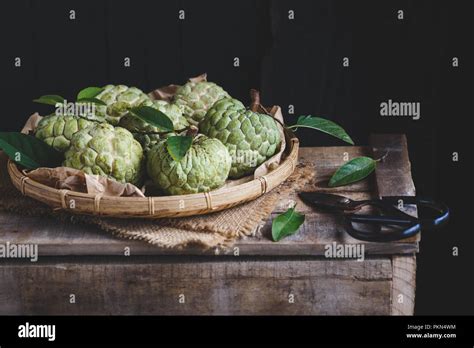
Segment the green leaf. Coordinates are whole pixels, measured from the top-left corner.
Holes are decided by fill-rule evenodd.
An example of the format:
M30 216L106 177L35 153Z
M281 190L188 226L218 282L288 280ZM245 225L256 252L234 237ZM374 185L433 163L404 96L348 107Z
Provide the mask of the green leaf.
M189 136L172 136L167 139L167 149L169 153L174 160L178 162L184 157L191 146L193 141L193 137Z
M346 185L363 179L369 175L374 170L376 165L376 161L371 158L367 157L357 157L348 162L342 166L334 173L329 182L329 187L333 187Z
M76 103L92 103L100 105L107 106L107 104L101 100L96 98L81 98L76 101Z
M77 98L78 102L81 99L90 98L94 98L103 91L103 88L95 87L88 87L84 89L83 89L78 93Z
M161 128L164 131L174 131L173 123L169 117L160 111L148 106L140 106L131 109L132 113L144 121L152 125L153 126Z
M305 215L295 211L295 208L289 208L286 212L281 214L273 220L272 225L272 239L276 242L282 239L295 233L303 223L305 220Z
M63 154L47 144L33 136L15 132L0 132L0 147L9 157L13 161L29 169L35 169L39 167L48 167L53 168L61 165L63 158Z
M352 145L354 145L353 141L343 128L337 124L329 120L318 117L313 117L309 115L307 116L299 116L296 124L288 127L290 128L297 129L300 127L310 128L315 129L335 137L340 139Z
M55 106L57 103L61 103L61 105L64 101L64 98L58 95L45 95L38 98L39 99L34 99L33 102L35 102L43 104L51 105Z

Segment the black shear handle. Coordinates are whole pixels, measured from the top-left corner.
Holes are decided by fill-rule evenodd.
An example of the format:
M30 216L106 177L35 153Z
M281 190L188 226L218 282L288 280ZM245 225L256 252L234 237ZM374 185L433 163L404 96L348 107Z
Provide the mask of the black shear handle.
M448 220L449 216L449 209L444 203L422 198L411 196L389 196L380 198L382 202L387 203L391 206L397 205L400 201L404 202L401 204L412 204L417 206L417 208L422 208L432 210L434 217L424 218L423 217L417 218L413 218L415 222L418 222L423 229L431 229L436 228L443 224Z
M415 235L422 229L433 229L438 227L449 219L449 210L447 206L442 203L430 200L408 196L391 196L384 197L380 200L372 200L364 202L367 205L371 205L378 208L382 214L378 215L352 214L346 214L345 217L348 224L348 233L356 239L373 242L389 242L404 239ZM429 209L435 213L436 217L426 218L417 218L403 212L395 207L401 201L405 204L413 204L420 208ZM353 223L371 224L373 228L366 230L361 230L356 228ZM392 226L390 232L382 233L382 226Z
M355 228L352 224L354 221L348 218L346 221L348 225L347 233L356 239L365 241L370 242L391 242L408 238L413 236L417 234L421 229L420 224L416 224L410 225L406 228L398 228L387 233L381 233L381 225L377 225L376 231L366 231Z

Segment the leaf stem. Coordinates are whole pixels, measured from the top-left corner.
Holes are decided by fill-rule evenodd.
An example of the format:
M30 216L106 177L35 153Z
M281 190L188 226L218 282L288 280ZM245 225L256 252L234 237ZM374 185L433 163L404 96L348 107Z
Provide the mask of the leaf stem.
M148 131L133 131L133 133L147 135L161 135L171 133L180 133L186 131L188 131L192 128L190 127L195 127L196 129L198 128L194 126L190 126L182 129L170 131L162 131L158 132Z
M373 160L376 162L383 162L384 160L387 156L389 152L387 149L384 154L376 159Z

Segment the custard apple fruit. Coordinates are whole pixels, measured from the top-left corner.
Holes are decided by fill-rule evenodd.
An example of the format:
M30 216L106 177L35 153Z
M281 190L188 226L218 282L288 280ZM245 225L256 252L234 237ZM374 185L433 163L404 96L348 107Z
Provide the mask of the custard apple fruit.
M141 145L146 154L147 152L151 150L152 146L153 147L161 141L171 136L175 136L176 134L172 132L164 134L161 135L159 134L152 134L136 133L132 133L135 138Z
M201 82L189 82L178 88L173 100L175 104L184 107L184 114L191 122L195 124L199 123L205 115L208 109L217 101L226 97L230 98L229 94L221 87L212 82L203 81Z
M277 122L270 116L247 110L241 102L235 99L229 98L225 98L215 103L209 110L199 126L200 132L210 137L219 139L227 148L232 158L232 167L230 171L229 177L234 178L238 178L252 173L259 165L272 156L279 150L281 143L281 137Z
M117 125L122 117L126 114L130 108L138 106L146 100L151 99L142 91L135 87L130 87L123 85L107 85L102 92L95 97L96 98L104 102L107 106L99 105L96 106L96 119L105 121L113 125Z
M144 133L162 132L163 130L150 124L131 113L128 113L121 118L119 125L127 129L132 132L134 136L140 143L145 151L145 152L158 143L161 138L165 138L175 133L157 134L146 134ZM182 130L189 126L187 119L183 115L181 107L162 100L147 100L139 106L148 106L156 109L162 112L170 118L173 123L174 130Z
M191 147L183 158L178 162L171 157L167 149L167 145L166 141L160 142L149 151L147 162L147 170L149 175L156 185L166 193L173 195L189 194L209 191L221 187L227 178L231 167L231 158L225 146L217 139L209 138L203 135L198 135L193 141Z
M91 126L83 129L73 135L69 149L65 153L65 157L64 166L79 169L88 174L95 174L108 177L114 179L119 182L138 184L141 182L144 166L144 156L142 148L140 144L128 130L105 123L95 123Z
M93 124L92 122L80 117L69 115L57 115L53 114L42 118L35 131L35 136L60 152L65 152L69 147L72 136L77 132Z
M176 105L167 102L162 100L148 100L144 102L139 106L148 106L160 111L169 117L173 123L174 129L179 130L186 128L189 124L183 114L182 108ZM164 130L157 127L151 125L130 112L121 118L119 125L127 129L132 132L159 132Z

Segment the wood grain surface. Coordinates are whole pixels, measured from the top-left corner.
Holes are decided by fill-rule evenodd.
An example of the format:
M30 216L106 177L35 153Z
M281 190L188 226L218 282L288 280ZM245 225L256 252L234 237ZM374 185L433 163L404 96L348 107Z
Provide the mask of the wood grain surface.
M391 315L412 315L414 311L416 282L416 256L392 256L392 274L391 305Z
M355 240L346 233L344 224L336 216L319 212L308 206L299 199L295 191L287 196L281 198L273 214L252 237L239 241L235 246L241 255L323 255L325 245L332 242L343 243L364 243L367 255L411 254L418 251L418 238L388 243L368 243ZM92 255L122 255L125 247L130 249L132 255L156 255L185 254L189 255L234 254L236 249L220 250L204 250L192 247L179 250L162 249L137 241L118 239L95 227L68 223L46 218L22 216L0 212L0 243L10 242L15 243L27 242L38 244L40 256ZM377 189L396 188L398 194L410 195L415 192L410 172L410 165L406 149L406 140L404 136L394 135L383 135L382 139L388 138L386 149L391 150L384 162L379 164L376 174L360 182L347 186L329 189L327 182L336 169L346 161L358 156L372 155L372 149L368 147L324 147L300 148L299 162L313 165L316 173L315 181L303 189L308 191L331 192L357 199L375 197L379 194ZM290 201L297 201L297 210L306 214L306 221L298 233L277 243L271 242L271 219L281 212L286 210ZM383 144L377 143L378 150L383 149Z
M219 315L276 315L280 314L293 315L315 314L348 315L373 315L390 313L390 293L392 273L390 259L373 259L360 262L349 260L264 260L215 261L193 259L176 261L167 257L156 259L103 261L93 259L79 263L59 261L45 262L39 265L13 263L5 267L0 267L0 279L8 280L0 285L0 314L25 313L39 315L107 315L111 314L174 315L206 314Z
M418 237L391 243L367 243L355 240L345 232L345 227L336 216L315 211L298 199L296 192L282 198L271 216L253 236L240 241L232 249L203 251L195 248L176 250L160 249L142 242L118 239L93 227L61 222L51 219L0 213L0 243L38 243L40 258L35 264L26 260L0 259L0 314L45 314L74 315L80 314L103 315L115 314L170 315L279 315L413 315L415 291L416 259L415 255L418 250ZM316 179L303 189L338 193L358 200L385 195L412 195L414 190L404 136L382 136L371 140L375 148L374 153L371 147L345 147L301 148L299 161L315 167ZM327 187L328 180L337 167L352 158L364 155L373 155L386 150L391 151L384 161L379 164L375 174L363 181L349 186L331 189ZM298 210L306 213L306 221L298 233L277 243L270 241L271 219L286 209L289 201L297 201ZM364 243L366 259L362 262L346 259L328 259L324 257L325 246L334 243ZM416 214L412 207L406 206L411 213ZM130 256L123 255L129 250Z

